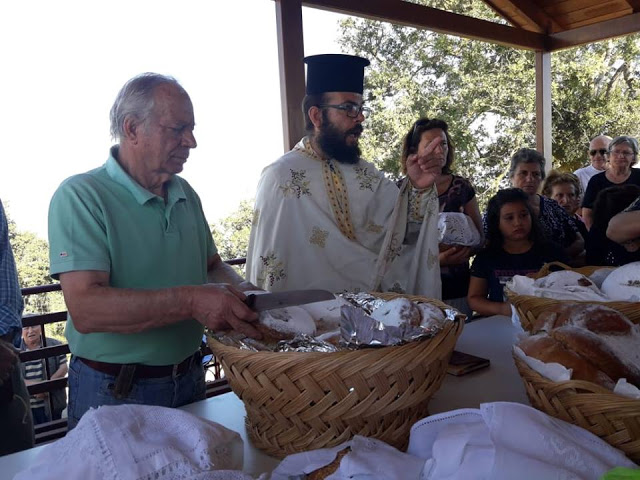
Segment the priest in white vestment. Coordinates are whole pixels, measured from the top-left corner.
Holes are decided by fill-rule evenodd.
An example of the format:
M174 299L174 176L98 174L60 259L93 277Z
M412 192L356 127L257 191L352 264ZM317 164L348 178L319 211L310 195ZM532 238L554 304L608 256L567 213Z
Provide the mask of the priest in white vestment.
M346 55L318 55L307 58L307 94L303 103L308 134L293 149L263 171L258 186L247 260L247 278L258 287L271 291L318 288L334 291L389 291L441 298L437 224L439 208L434 182L441 169L441 138L434 139L421 156L411 155L407 161L407 177L399 185L388 179L370 163L360 158L359 139L367 110L362 99L364 69L369 63L367 59Z

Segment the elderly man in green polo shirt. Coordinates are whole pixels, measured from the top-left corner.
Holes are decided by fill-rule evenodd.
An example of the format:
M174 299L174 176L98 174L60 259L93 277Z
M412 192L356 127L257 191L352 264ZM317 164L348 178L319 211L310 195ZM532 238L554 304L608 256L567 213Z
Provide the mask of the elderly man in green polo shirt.
M175 407L203 398L205 393L204 373L198 353L205 326L215 329L232 328L251 336L260 337L252 325L258 316L244 304L242 291L252 287L220 260L198 196L188 183L179 176L192 148L196 147L193 106L186 91L171 77L148 73L130 79L120 91L111 110L111 133L120 143L111 148L109 158L101 167L65 180L54 194L49 211L49 232L51 275L60 280L69 313L66 334L72 354L69 370L68 426L72 429L89 408L108 404L137 403Z

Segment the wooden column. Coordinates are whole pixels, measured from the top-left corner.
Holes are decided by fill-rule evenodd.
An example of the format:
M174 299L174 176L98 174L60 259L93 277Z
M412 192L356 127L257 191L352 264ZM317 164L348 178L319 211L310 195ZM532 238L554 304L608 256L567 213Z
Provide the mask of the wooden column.
M536 51L535 63L536 95L536 136L537 150L542 152L547 161L545 171L550 171L552 167L552 147L551 90L551 52Z
M304 61L304 50L302 16L302 0L275 0L277 28L280 84L284 145L284 150L288 151L304 136L304 125L301 105L305 92Z

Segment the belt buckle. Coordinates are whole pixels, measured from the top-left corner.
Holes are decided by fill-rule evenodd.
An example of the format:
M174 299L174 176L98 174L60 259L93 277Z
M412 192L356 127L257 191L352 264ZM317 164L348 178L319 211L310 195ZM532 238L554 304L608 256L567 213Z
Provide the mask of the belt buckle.
M180 364L174 364L172 368L172 377L176 378L175 377L177 376L179 367Z

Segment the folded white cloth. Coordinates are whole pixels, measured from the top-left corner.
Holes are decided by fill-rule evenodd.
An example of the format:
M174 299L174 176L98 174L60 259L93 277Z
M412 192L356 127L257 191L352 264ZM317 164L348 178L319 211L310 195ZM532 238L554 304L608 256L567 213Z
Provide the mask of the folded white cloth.
M65 479L100 480L148 479L161 480L185 479L214 480L248 480L253 478L242 473L243 459L243 443L240 435L218 424L177 409L153 406L133 405L106 406L91 410L84 415L76 427L63 438L45 447L38 457L36 463L16 476L15 480Z
M633 463L621 452L586 430L549 416L532 408L518 403L496 402L481 405L480 409L463 409L427 417L412 426L408 453L427 460L421 480L532 480L556 480L564 479L587 480L598 479L606 472L617 466L636 467Z

